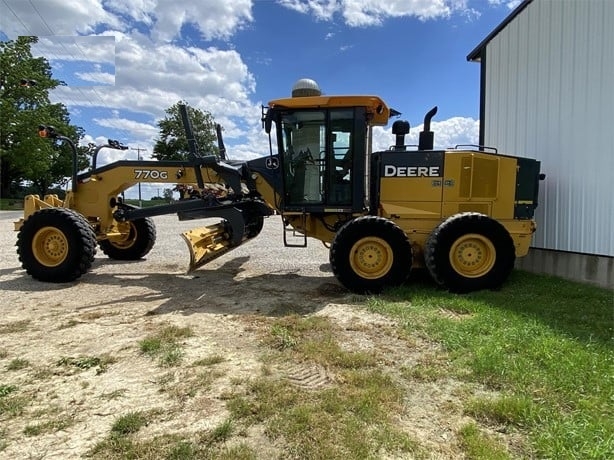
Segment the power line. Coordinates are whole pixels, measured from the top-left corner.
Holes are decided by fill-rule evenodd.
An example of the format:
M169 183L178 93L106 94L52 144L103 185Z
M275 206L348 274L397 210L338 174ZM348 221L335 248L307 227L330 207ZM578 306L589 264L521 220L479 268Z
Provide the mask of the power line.
M15 17L22 25L23 27L29 35L33 35L32 34L29 29L21 19L9 5L6 0L2 0L5 5L11 12Z
M56 36L53 30L44 18L38 9L33 3L32 0L29 0L29 4L31 5L33 9L40 18L43 23L47 28L51 36ZM102 98L93 86L91 88L93 93L94 93L100 102L102 106L109 110L113 110L109 107L108 107ZM75 55L70 51L68 49L62 41L59 41L59 43L67 54L76 61L77 59ZM75 36L74 43L86 62L88 61L87 58L77 43ZM87 100L88 99L80 88L77 86L76 88L83 98Z

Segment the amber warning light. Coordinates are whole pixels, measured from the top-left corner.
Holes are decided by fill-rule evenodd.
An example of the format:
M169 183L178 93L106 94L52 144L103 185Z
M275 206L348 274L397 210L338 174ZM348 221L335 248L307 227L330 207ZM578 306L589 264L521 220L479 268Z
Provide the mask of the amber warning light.
M56 138L57 134L54 127L52 126L39 125L38 129L38 133L39 137L46 138Z

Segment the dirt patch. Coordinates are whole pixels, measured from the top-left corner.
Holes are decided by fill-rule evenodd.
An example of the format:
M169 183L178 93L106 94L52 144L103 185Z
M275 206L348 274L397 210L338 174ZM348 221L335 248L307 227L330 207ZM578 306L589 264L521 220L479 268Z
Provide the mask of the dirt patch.
M79 458L107 436L118 416L134 411L146 412L151 422L137 434L144 438L176 433L183 436L213 429L228 417L224 396L262 372L262 330L277 317L288 315L325 315L340 325L342 347L375 352L383 372L392 372L406 386L406 409L398 417L398 424L437 457L460 456L455 435L459 426L466 421L459 406L459 382L419 381L407 377L407 370L439 352L438 347L419 338L400 335L397 323L355 305L357 298L338 285L327 264L328 252L318 241L310 241L308 250L284 248L279 220L268 219L261 236L188 276L183 272L189 258L178 233L187 228L172 217L155 218L159 239L148 259L135 263L116 263L99 254L90 272L74 283L58 285L33 281L21 268L15 253L12 223L20 213L4 212L1 216L1 242L0 283L3 315L0 319L0 381L16 405L0 413L1 431L0 458ZM180 365L170 366L142 352L140 342L168 326L188 328L192 334L179 340ZM334 378L322 367L298 364L273 371L309 392L333 384ZM262 427L252 427L243 435L246 443L265 452L281 454L268 444Z

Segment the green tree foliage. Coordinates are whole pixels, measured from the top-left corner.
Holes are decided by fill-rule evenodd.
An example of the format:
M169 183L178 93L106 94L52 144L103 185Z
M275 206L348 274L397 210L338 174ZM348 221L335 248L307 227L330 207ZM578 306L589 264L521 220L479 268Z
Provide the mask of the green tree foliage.
M0 165L1 169L0 182L0 196L8 196L24 180L31 181L42 196L54 184L61 183L65 177L71 175L72 165L72 153L68 147L55 145L51 141L37 137L37 129L40 124L53 125L59 133L76 140L82 136L82 128L70 125L69 113L63 104L51 104L48 95L49 91L64 83L54 79L48 62L44 57L33 58L30 46L38 41L37 37L20 37L14 41L0 42ZM86 159L83 153L79 161L82 167Z
M159 160L187 160L189 151L188 142L179 109L180 104L188 105L184 102L180 101L167 109L165 118L158 122L158 126L160 129L160 137L156 142L152 157ZM198 149L200 155L218 155L217 140L215 128L215 122L212 115L208 112L197 109L187 106L188 115L191 122Z

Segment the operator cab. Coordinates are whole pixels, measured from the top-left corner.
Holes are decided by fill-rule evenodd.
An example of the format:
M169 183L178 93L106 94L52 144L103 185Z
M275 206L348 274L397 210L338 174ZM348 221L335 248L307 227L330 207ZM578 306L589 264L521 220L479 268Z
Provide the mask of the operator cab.
M272 100L265 116L265 127L268 133L274 124L278 151L279 165L283 183L280 209L287 212L297 211L306 212L363 212L368 204L368 160L370 129L372 125L386 125L391 111L380 98L375 96L323 96L313 80L303 79L295 84L291 98Z

